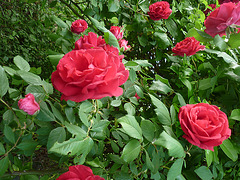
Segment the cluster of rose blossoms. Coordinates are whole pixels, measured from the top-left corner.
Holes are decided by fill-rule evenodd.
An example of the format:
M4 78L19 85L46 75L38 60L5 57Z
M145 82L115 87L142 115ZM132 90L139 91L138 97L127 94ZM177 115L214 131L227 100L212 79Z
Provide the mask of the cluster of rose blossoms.
M118 49L107 44L103 38L92 32L89 32L88 35L85 35L75 42L75 48L64 56L59 62L56 71L52 73L51 81L55 89L62 93L61 100L71 100L76 102L80 102L89 99L100 99L107 96L120 96L123 92L122 88L118 87L127 81L129 75L129 71L125 69L123 62L122 64L123 55L119 55ZM225 113L220 110L217 106L204 103L189 104L180 108L178 116L181 127L185 134L183 138L187 139L190 143L203 149L214 150L214 146L220 145L223 141L231 136L231 131L228 124L228 119ZM226 34L226 29L230 26L240 25L240 5L231 2L227 3L219 0L221 6L212 11L206 19L204 23L206 27L205 32L213 37L218 34L221 36ZM187 37L182 41L177 43L172 50L175 56L190 56L201 50L206 49L202 44L193 37ZM58 180L75 179L84 179L103 180L105 179L93 174L91 169L83 165L69 166L69 171L59 176ZM148 14L150 18L155 21L162 19L168 19L172 12L169 3L165 1L161 1L150 5ZM18 103L19 108L31 115L35 114L41 108L32 94L27 94L24 99L20 99ZM118 40L120 46L126 50L130 48L127 41L123 39L123 33L120 27L116 26L112 26L110 30ZM74 33L79 34L83 32L89 27L85 20L78 20L72 23L71 30ZM140 98L136 93L135 98Z

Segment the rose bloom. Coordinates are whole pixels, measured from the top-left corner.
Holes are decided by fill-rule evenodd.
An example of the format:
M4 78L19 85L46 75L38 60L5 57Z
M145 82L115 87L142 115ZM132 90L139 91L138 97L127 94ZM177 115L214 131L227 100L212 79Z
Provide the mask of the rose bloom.
M204 23L206 27L205 32L211 36L213 37L218 34L221 36L225 35L226 34L225 31L228 26L235 25L240 25L240 4L236 5L234 3L230 2L231 3L225 3L220 6L210 13L210 14L207 18Z
M77 165L75 166L71 166L69 167L69 171L61 175L56 179L59 180L103 180L105 179L97 175L94 175L92 171L89 167L82 165Z
M124 51L125 51L131 48L131 46L126 44L129 44L127 43L129 42L124 39L123 39L119 41L119 45L121 49L123 46Z
M218 0L219 4L228 3L229 2L238 3L240 1L238 0Z
M168 2L164 1L159 1L161 2L157 2L149 6L149 10L148 14L152 20L156 21L162 19L168 19L168 18L172 12L172 9L171 11L170 6Z
M214 151L214 146L221 145L224 140L229 138L231 134L228 123L228 119L225 113L221 111L218 107L214 105L210 105L206 103L200 103L198 104L189 104L180 108L178 116L179 118L181 127L185 134L183 138L187 139L190 143L199 147L203 149L206 149Z
M119 86L126 82L129 75L129 71L125 69L124 65L120 57L113 52L104 50L103 48L99 48L95 48L87 49L74 50L66 54L59 62L57 66L57 70L54 72L52 74L51 80L53 85L58 91L62 92L61 100L69 100L77 102L83 101L87 99L100 99L107 96L118 96L122 95L123 91Z
M121 28L118 26L111 26L110 31L111 32L112 32L115 37L119 40L123 38L123 32L121 32Z
M24 96L26 97L24 99L20 99L18 102L19 109L23 109L22 110L30 115L32 115L39 110L40 110L40 106L39 105L35 100L35 98L33 94L30 93Z
M198 41L193 37L188 37L186 38L182 41L177 43L175 47L172 50L173 53L175 53L174 56L178 55L183 57L184 55L185 54L187 55L185 56L190 56L196 54L196 52L201 51L199 50L204 50L205 48L205 46L199 44L201 43Z
M209 12L213 11L216 7L216 4L211 4L209 5L212 9L207 8L205 11L202 12L206 15L204 16L207 16Z
M71 27L71 31L74 33L79 34L85 31L88 27L88 25L86 21L81 19L79 20L77 20L72 23Z

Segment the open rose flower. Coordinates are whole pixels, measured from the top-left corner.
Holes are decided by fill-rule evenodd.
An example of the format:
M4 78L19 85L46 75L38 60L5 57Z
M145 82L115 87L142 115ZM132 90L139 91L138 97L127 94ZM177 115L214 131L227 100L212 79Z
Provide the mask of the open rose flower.
M131 46L126 44L129 44L127 43L129 42L124 39L123 39L119 41L119 45L121 49L123 46L124 51L125 51L131 48Z
M170 6L168 2L166 1L159 1L161 2L157 2L149 6L149 10L148 14L152 20L156 21L162 19L168 19L168 18L172 12L172 9L171 11Z
M180 108L178 116L179 118L181 127L185 134L183 138L187 139L190 143L199 147L203 149L206 149L214 151L214 146L221 145L224 140L229 138L231 134L231 130L229 128L228 119L225 113L221 111L218 107L214 105L210 105L206 103L201 103L197 104L189 104Z
M103 180L105 179L97 175L94 175L92 171L89 167L82 165L77 165L75 166L71 166L69 167L69 171L61 175L56 179L59 180Z
M111 26L110 30L111 34L112 32L114 36L119 40L123 38L123 32L121 32L121 28L118 26Z
M77 102L83 101L87 99L100 99L107 96L118 96L122 95L123 91L119 86L126 82L130 73L126 70L119 55L109 50L107 51L102 48L92 48L90 49L86 49L74 50L68 53L60 60L56 71L52 73L51 81L53 85L58 91L62 92L61 100L69 100Z
M174 56L178 55L183 57L184 55L185 54L187 55L185 56L190 56L196 54L196 52L201 51L199 50L204 50L205 48L205 46L199 44L201 43L198 41L193 37L188 37L186 38L182 41L176 44L176 45L172 50L173 53L175 53Z
M88 27L88 25L86 21L81 19L79 20L77 20L72 23L71 27L71 31L74 33L79 34L85 31Z
M24 96L26 97L24 99L20 99L18 102L19 109L23 109L22 110L30 115L32 115L39 110L40 110L40 106L39 105L35 100L35 98L33 94L30 93Z
M204 24L206 27L205 32L211 36L213 37L218 34L221 36L225 35L226 33L226 29L230 26L240 25L240 4L237 5L231 2L229 3L220 4L222 5L213 11L212 11L205 21Z

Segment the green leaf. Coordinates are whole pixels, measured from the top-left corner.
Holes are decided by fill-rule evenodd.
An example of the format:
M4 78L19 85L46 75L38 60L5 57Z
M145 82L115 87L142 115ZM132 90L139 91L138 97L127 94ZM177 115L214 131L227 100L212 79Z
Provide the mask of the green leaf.
M130 162L131 162L138 157L139 154L141 149L141 145L139 141L134 139L130 141L129 141L125 147L124 146L123 152L121 157L122 157L124 161L129 163Z
M127 116L121 117L122 118L118 119L118 121L122 126L122 127L126 134L127 134L131 137L141 140L143 139L142 135L142 131L139 125L134 116L129 115L125 115Z
M59 18L53 15L51 17L54 22L59 26L62 28L68 28L68 25L63 21Z
M40 111L37 115L36 118L42 121L56 121L55 117L51 111L49 109L47 105L43 100L40 104Z
M134 81L138 78L137 77L135 70L131 69L129 71L129 77L132 82L136 82Z
M154 35L157 39L157 40L159 43L159 47L161 47L163 49L167 48L170 44L170 42L166 33L155 32Z
M19 149L23 151L25 156L29 156L33 155L34 152L38 144L38 143L31 139L29 140L27 140L26 139L22 141L17 147Z
M213 152L214 151L209 150L205 150L205 155L208 167L210 166L213 160L213 155L214 157Z
M144 97L142 89L138 86L136 85L133 86L136 92L140 98L143 98Z
M160 92L164 94L167 94L171 92L172 90L169 86L165 84L158 80L157 81L153 81L153 83L150 88L150 90L154 90L155 92L155 90Z
M29 71L30 70L30 66L26 60L25 60L20 56L16 56L16 58L15 56L13 60L15 64L20 70Z
M42 82L41 78L37 75L30 72L27 72L22 70L18 70L17 73L20 77L28 83L30 84L37 85L42 85Z
M72 138L68 140L63 142L64 143L60 143L56 142L50 149L49 152L53 152L58 153L64 155L68 155L68 154L72 156L76 154L77 155L84 154L88 154L92 148L94 143L92 139L89 137L88 137L83 140L80 141L76 138Z
M66 107L65 109L65 113L68 120L70 122L73 124L75 123L75 116L74 111L72 107Z
M213 38L204 32L199 30L195 28L193 28L189 30L187 35L185 36L189 37L193 37L197 40L201 42L207 42L212 40Z
M57 66L60 60L64 55L65 54L59 54L55 55L48 55L48 57L52 65Z
M16 140L15 141L15 136L13 130L11 129L12 128L7 125L4 126L4 131L3 132L7 140L11 142L13 144L15 144Z
M235 34L232 33L230 36L230 38L228 42L227 42L230 47L233 48L238 48L240 45L240 34L239 33Z
M240 121L240 109L234 109L231 113L231 117L230 115L229 119Z
M55 143L57 142L62 143L64 140L65 142L66 137L66 133L64 128L62 127L58 127L54 129L50 132L48 139L47 146L48 151L54 144Z
M182 157L181 159L177 159L172 165L168 172L167 176L167 180L175 180L180 174L181 176L181 173L184 159L183 161Z
M222 57L225 62L229 64L237 65L236 61L231 56L224 52L214 50L210 49L205 49L204 51L208 52L209 53L217 54L218 57Z
M6 152L4 147L2 143L0 141L0 156L4 154L6 153L4 152Z
M164 125L169 125L170 127L171 123L171 120L168 109L166 107L160 100L150 94L149 94L153 104L157 107L155 110L156 113L158 117L158 120Z
M221 50L219 51L225 51L227 48L228 47L225 41L224 42L224 38L223 40L218 34L214 37L213 41L216 46Z
M39 102L39 101L44 99L45 97L45 93L44 89L40 86L29 84L31 85L27 86L25 93L27 94L29 93L33 94L37 102Z
M119 107L121 104L121 100L114 100L111 102L111 106L115 107Z
M82 139L86 137L87 135L87 134L83 129L76 125L70 124L67 122L65 122L65 125L68 131L74 136L75 135Z
M171 105L170 109L171 121L172 119L171 123L172 125L176 122L177 118L177 114L175 109L173 105Z
M238 158L238 152L233 145L229 139L225 139L227 140L224 140L222 144L220 146L223 151L232 161L236 161Z
M16 74L16 70L13 69L7 66L3 66L4 69L10 76L14 76L12 75ZM0 67L1 67L1 66L0 65Z
M43 80L42 82L42 86L46 92L46 93L51 94L53 94L53 85L52 84L47 82Z
M178 98L178 100L180 104L180 106L185 106L186 104L185 100L184 99L181 94L177 93L176 94Z
M153 142L152 141L154 137L155 127L153 123L149 120L144 120L144 118L141 122L141 127L143 135L149 142Z
M86 113L82 112L81 108L80 107L78 114L80 119L85 126L89 127L89 123L88 118Z
M129 115L134 115L135 113L135 107L132 107L134 106L130 103L125 103L124 106L125 111L126 110Z
M158 139L152 143L160 146L162 146L168 149L169 153L169 155L177 158L178 156L178 158L185 157L185 153L183 148L181 144L175 139L169 135L164 131L160 134L160 135Z
M145 149L146 159L146 163L149 170L153 171L154 170L154 166L152 161L151 161L148 153Z
M5 158L4 156L4 158L0 160L0 176L1 176L7 171L9 164L9 159L7 155Z
M111 123L107 120L100 120L99 122L95 123L94 124L91 130L93 132L94 132L93 138L94 137L98 139L105 139L106 135L106 130L107 126Z
M1 65L0 68L0 85L1 83L0 88L0 96L3 97L7 92L9 88L9 84L7 76L3 68L2 67Z
M211 171L205 166L202 166L197 169L193 171L203 180L211 180L213 177L213 175Z
M173 37L178 39L180 32L180 31L177 26L173 19L166 19L165 24L168 30Z
M108 2L108 6L109 12L114 12L118 11L119 7L120 7L119 0L109 0Z

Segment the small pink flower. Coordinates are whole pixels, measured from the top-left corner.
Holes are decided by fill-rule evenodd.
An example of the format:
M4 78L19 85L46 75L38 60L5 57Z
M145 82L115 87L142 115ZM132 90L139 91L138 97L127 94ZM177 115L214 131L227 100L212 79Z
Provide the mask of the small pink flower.
M81 19L79 20L77 20L72 23L71 27L71 31L74 33L79 34L85 31L88 27L88 25L86 21Z
M82 165L77 165L75 166L71 166L69 167L69 171L61 175L56 179L59 180L103 180L105 179L97 175L94 175L92 171L89 167Z
M24 99L20 99L18 102L19 109L23 109L22 110L30 115L32 115L39 110L40 110L40 106L39 105L35 100L35 98L33 94L30 93L24 96L26 97Z
M118 40L122 39L123 35L123 32L121 32L121 28L118 26L111 26L110 31L110 32L114 33L113 34Z
M137 100L140 99L140 98L137 93L136 93L134 97L138 98L137 99Z
M124 39L123 39L119 41L119 45L121 49L123 46L125 52L127 50L132 47L129 45L127 45L128 43L129 42Z

